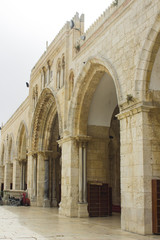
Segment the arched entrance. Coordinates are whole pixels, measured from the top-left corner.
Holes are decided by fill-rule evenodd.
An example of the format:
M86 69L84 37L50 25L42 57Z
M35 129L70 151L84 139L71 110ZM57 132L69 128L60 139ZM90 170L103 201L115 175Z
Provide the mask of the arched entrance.
M9 189L12 189L13 187L13 140L11 136L9 140L8 153L8 162L10 166L9 169L9 177L8 181Z
M28 155L27 157L28 149L28 133L27 128L24 122L21 122L18 133L17 142L17 158L14 162L14 174L15 172L14 180L13 189L17 190L25 190L27 189L28 175Z
M87 195L89 216L107 216L112 214L112 210L115 211L120 211L120 135L119 122L116 117L119 112L115 87L112 77L107 73L105 71L99 79L99 82L93 95L89 109L87 127L87 135L91 137L91 139L88 143L87 150L87 177L88 191Z
M52 206L57 207L61 200L61 150L58 146L57 141L60 137L59 128L59 118L56 101L51 90L45 89L42 93L40 97L35 110L33 119L32 124L32 134L31 143L32 165L33 167L32 172L33 176L31 189L32 200L37 206L52 207Z
M70 131L78 142L78 169L79 173L78 190L78 216L83 217L88 215L88 211L90 216L105 216L110 214L108 209L100 209L101 201L102 199L98 199L98 194L103 195L104 188L106 192L112 187L114 211L120 211L120 142L119 138L120 134L119 123L115 115L119 113L118 103L120 96L120 89L117 76L110 63L95 59L91 59L85 66L82 73L77 80L71 100L71 106L69 114L69 125ZM110 201L110 211L112 211L112 204L109 198L104 195L105 201L104 205L108 205ZM98 209L96 209L96 205L98 205ZM91 193L91 189L94 191ZM103 214L99 214L100 211Z

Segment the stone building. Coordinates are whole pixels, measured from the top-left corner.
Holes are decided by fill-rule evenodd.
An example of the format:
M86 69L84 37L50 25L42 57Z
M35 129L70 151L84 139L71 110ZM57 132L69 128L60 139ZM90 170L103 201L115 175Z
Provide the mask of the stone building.
M151 185L152 179L160 179L160 69L159 65L160 59L160 0L117 0L93 23L93 25L84 33L84 16L77 13L73 18L71 22L67 22L33 68L31 72L29 95L13 115L3 127L1 133L0 174L0 185L2 190L27 190L33 206L59 207L59 213L69 217L88 217L87 202L87 183L92 182L108 183L112 188L112 205L121 207L121 227L125 230L141 234L152 234L152 190Z

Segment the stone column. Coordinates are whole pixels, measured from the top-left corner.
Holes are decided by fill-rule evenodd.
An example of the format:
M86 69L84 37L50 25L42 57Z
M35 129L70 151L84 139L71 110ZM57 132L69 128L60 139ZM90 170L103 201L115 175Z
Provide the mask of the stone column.
M13 161L13 190L20 190L20 166L19 162L17 158L16 157Z
M44 203L44 187L45 171L44 159L45 160L44 152L38 152L37 167L37 206L41 206L42 207Z
M140 105L135 106L130 109L120 113L118 117L120 121L120 129L121 151L120 171L121 173L121 225L122 229L127 231L134 232L140 234L152 234L152 221L151 186L152 173L151 158L151 141L152 132L148 132L151 130L149 122L147 117L151 107L144 106Z
M0 167L0 192L1 190L1 189L2 183L4 187L4 166L2 164Z
M44 198L47 199L49 198L49 160L47 160L49 159L45 160L45 174L44 189Z
M90 137L88 136L77 136L76 139L78 141L79 149L79 195L78 212L78 217L88 217L88 211L87 206L88 208L87 197L87 163L86 152L87 154L86 146L87 148L87 143L90 139Z
M33 196L36 197L37 197L37 155L33 157Z
M32 206L37 206L37 153L30 151L28 154L28 156L27 163L28 161L27 168L27 189L28 193L31 203Z
M24 190L25 188L25 170L26 160L22 160L21 163L21 190Z
M23 163L24 162L20 161L21 171L21 190L23 190Z
M43 206L46 207L50 207L49 192L49 159L45 159L44 163L45 167L44 186L44 201Z
M82 203L83 201L83 165L82 163L83 159L82 161L83 157L82 144L80 141L79 146L79 203Z
M86 149L86 145L87 145L85 141L83 144L83 202L86 203L87 203L87 162Z
M52 192L52 205L53 207L57 207L57 203L56 192L56 158L53 158L53 163L52 168L53 172L52 177L53 181Z
M59 145L61 146L62 152L62 171L61 180L62 178L61 185L61 201L59 209L60 214L67 216L73 217L77 217L78 215L78 207L79 193L78 195L79 190L78 186L79 182L78 175L79 175L78 158L78 153L79 149L75 138L66 136L66 137L58 141Z
M7 162L5 163L4 178L4 188L5 190L9 190L10 189L11 177L11 173L12 175L11 170L11 163Z

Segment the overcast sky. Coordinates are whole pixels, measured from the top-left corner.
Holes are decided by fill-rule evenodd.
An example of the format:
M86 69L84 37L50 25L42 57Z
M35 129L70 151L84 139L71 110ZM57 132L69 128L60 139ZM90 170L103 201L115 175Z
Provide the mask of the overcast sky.
M45 50L46 46L46 41L51 42L67 21L70 21L77 11L80 15L84 12L85 16L85 30L87 30L92 23L100 16L111 3L114 0L102 0L98 1L88 0L82 0L78 1L74 0L6 0L0 0L0 126L8 120L28 95L29 88L26 88L25 82L29 82L31 70Z

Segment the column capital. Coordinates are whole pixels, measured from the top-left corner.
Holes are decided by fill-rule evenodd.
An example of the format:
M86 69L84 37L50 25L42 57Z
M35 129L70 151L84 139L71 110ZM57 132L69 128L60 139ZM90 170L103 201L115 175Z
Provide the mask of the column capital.
M26 154L29 156L36 157L37 153L36 151L30 151Z
M48 157L54 152L50 150L44 150L40 151L32 151L28 152L28 154L26 155L31 156L34 158L38 156L39 155L41 155L45 157Z
M53 151L49 150L41 150L43 151L39 151L38 150L37 155L41 155L45 158L46 158L50 157L53 153Z
M89 142L92 138L91 136L81 135L78 135L74 136L66 136L56 142L60 145L58 146L62 146L63 144L64 143L70 141L75 141L81 143L85 143Z
M133 115L144 112L148 112L153 109L160 108L156 106L151 105L153 104L149 102L140 102L138 103L137 103L131 106L127 107L124 109L118 114L115 116L120 120L121 120L127 117L133 116Z
M78 135L76 136L75 137L76 141L80 143L85 143L89 142L92 138L91 136L83 135Z
M63 145L63 143L74 140L76 139L72 136L66 136L64 137L59 140L57 140L58 145L61 146Z

